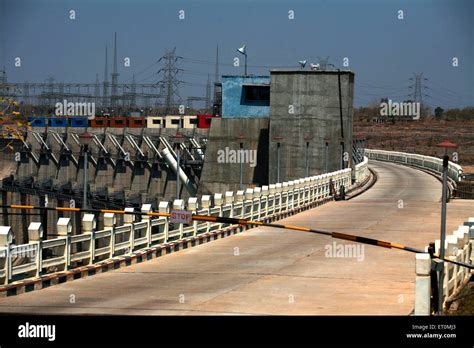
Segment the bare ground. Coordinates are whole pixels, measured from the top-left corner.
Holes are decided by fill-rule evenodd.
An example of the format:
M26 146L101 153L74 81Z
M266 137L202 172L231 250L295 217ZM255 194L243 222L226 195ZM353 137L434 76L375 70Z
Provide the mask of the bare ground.
M367 147L370 148L417 153L437 157L441 157L445 150L436 147L437 144L447 139L459 145L457 151L459 155L459 164L462 165L465 172L474 173L474 119L470 120L439 120L429 119L417 121L399 122L394 124L390 123L379 123L367 122L366 120L354 119L354 137L365 138Z

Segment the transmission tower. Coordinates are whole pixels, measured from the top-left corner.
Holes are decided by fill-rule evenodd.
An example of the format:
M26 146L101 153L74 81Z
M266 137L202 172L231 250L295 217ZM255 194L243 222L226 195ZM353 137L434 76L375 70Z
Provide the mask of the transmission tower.
M46 88L43 89L43 101L44 105L52 105L54 101L54 78L50 76L46 79L47 83Z
M409 79L415 83L409 87L413 88L413 92L411 95L413 99L414 102L419 102L421 106L423 102L423 89L427 87L423 86L423 81L427 81L428 79L423 77L423 73L418 73L420 74L414 74L414 77Z
M135 108L136 106L136 85L135 74L133 74L131 90L130 107Z
M178 100L182 100L179 94L179 84L182 82L177 79L177 75L180 70L177 66L177 61L183 57L176 56L175 51L176 51L176 47L171 51L167 51L158 61L164 61L164 67L159 70L158 73L163 72L163 77L161 81L164 91L165 101L165 112L168 114L172 112L172 108L176 105L175 102L175 96Z
M1 71L0 82L0 95L2 98L8 94L7 91L7 85L6 87L7 82L7 78L5 66L3 66L3 70Z
M6 70L5 66L3 66L3 70L1 72L0 80L0 84L5 84L7 83L7 79Z

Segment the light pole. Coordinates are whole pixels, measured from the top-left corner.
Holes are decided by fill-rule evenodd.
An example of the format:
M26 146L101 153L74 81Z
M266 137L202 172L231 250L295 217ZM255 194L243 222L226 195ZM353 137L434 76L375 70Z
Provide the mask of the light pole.
M306 173L306 177L309 177L309 150L310 140L312 140L312 136L311 134L307 134L304 138L305 142L306 142L305 153L305 161Z
M245 59L245 76L247 76L247 58L246 47L245 43L242 47L237 49L238 52L244 55Z
M328 171L328 161L329 143L329 139L327 138L324 139L325 143L325 169L324 173L327 173Z
M176 199L180 199L180 150L181 144L184 140L184 136L180 133L178 132L173 138L176 146L177 164L176 177L177 175L176 182Z
M345 168L345 164L344 157L345 153L344 150L344 143L342 140L340 143L340 161L341 159L340 168L341 170Z
M80 135L79 136L79 141L83 148L83 154L84 158L83 167L83 208L87 208L87 194L88 172L88 157L89 145L91 145L93 141L93 135L87 132L85 132Z
M277 141L277 181L275 182L279 183L280 181L280 174L281 158L280 160L281 154L281 146L280 141L284 138L280 136L276 136L275 135L274 140Z
M449 148L453 149L457 148L457 145L446 140L440 143L435 146L446 149L443 158L443 172L442 177L443 181L442 188L441 216L440 256L438 286L438 315L441 315L443 311L443 300L444 267L445 248L446 230L447 188L447 179L449 160L448 150Z
M242 134L240 134L238 138L237 136L237 140L240 140L240 147L239 151L240 151L239 155L240 173L240 179L239 183L240 183L239 189L242 190L243 190L243 160L242 162L243 154L243 141L245 138L246 137Z

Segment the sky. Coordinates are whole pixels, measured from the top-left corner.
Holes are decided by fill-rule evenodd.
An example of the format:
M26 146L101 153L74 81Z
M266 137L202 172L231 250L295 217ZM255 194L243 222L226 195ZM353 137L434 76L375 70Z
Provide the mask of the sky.
M297 67L300 59L316 64L319 58L329 57L329 62L340 68L355 71L355 106L361 106L384 97L401 101L413 92L414 74L423 73L423 100L432 106L453 107L474 106L474 1L468 0L207 0L132 0L0 0L0 65L5 66L9 82L44 82L50 76L58 82L73 82L94 83L98 73L102 82L104 73L105 45L109 46L109 73L112 72L112 54L114 31L118 36L119 82L130 82L134 73L138 83L154 83L162 78L156 72L163 66L156 62L168 50L176 47L176 54L184 58L178 61L181 97L204 96L208 74L214 82L216 46L219 46L220 74L243 74L243 59L240 67L233 67L234 57L243 57L235 50L243 44L247 46L249 74L268 75L270 67ZM15 67L15 57L21 57L21 67ZM130 67L124 67L124 57L130 57ZM70 19L70 10L75 10L75 20ZM343 66L343 58L348 58L349 66ZM179 19L180 11L184 11L184 19ZM456 57L459 66L452 66ZM404 19L399 18L402 10Z

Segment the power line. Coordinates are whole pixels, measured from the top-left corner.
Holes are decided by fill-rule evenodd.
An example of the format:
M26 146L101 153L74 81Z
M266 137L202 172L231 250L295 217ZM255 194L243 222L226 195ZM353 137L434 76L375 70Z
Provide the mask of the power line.
M151 68L159 64L158 60L143 69L139 72L132 74L136 77L151 69ZM123 82L126 83L130 82L133 78L133 77Z
M437 83L437 82L430 79L429 81L435 85L439 88L445 91L446 93L451 94L454 96L465 96L465 97L470 99L474 99L474 95L470 95L453 91L454 90L451 90L441 84Z
M382 89L395 87L400 86L406 86L406 84L410 81L407 79L399 81L396 81L389 85L379 85L372 83L361 81L359 78L355 83L361 86L363 86L369 88L378 88Z
M183 61L186 61L190 63L196 64L211 65L215 66L216 62L215 61L198 59L189 58L183 57ZM294 68L294 66L288 66L290 65L285 66L281 65L248 65L248 67L255 68L269 69L272 68ZM235 67L234 64L226 63L219 63L220 66L224 66Z

